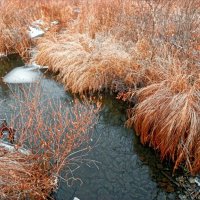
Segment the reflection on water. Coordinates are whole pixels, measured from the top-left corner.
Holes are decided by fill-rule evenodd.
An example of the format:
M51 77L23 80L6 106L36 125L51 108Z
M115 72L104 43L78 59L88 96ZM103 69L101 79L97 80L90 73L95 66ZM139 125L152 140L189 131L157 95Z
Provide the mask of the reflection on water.
M92 140L97 141L97 145L93 150L88 157L88 159L99 161L98 167L93 165L89 166L83 164L80 168L75 171L74 176L78 178L76 182L75 180L70 188L64 183L61 182L59 186L58 191L54 196L57 200L73 200L74 196L82 200L151 200L158 199L162 200L167 199L174 199L177 197L173 187L160 171L162 167L154 152L150 149L141 145L137 137L133 133L133 131L124 127L125 116L123 104L113 98L112 96L107 95L103 97L103 109L100 114L100 119L95 129ZM57 83L53 80L48 78L43 78L41 82L45 98L58 98L63 102L72 98L69 93L65 92L62 86ZM11 93L5 85L0 86L0 99L4 100L0 105L1 112L0 113L1 118L5 117L5 115L9 116L9 112L8 105L11 105L14 100L14 98ZM10 87L15 87L11 83ZM83 182L81 185L80 178ZM171 193L165 192L167 191L171 191ZM166 184L159 184L165 182Z

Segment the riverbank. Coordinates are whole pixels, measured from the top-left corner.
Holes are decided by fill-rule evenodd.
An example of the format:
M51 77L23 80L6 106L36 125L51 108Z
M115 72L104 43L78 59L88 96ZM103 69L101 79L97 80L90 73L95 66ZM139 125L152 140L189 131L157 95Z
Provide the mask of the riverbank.
M92 149L93 145L89 143L93 130L98 118L98 108L85 101L80 103L76 98L73 102L65 100L64 102L60 99L53 96L49 97L45 97L45 91L42 87L42 83L23 83L13 83L9 85L9 97L5 96L1 97L1 114L4 118L4 124L1 124L0 131L1 136L0 147L0 158L1 162L0 178L1 176L0 193L1 199L5 200L12 199L43 199L52 198L52 192L56 191L58 187L61 178L66 183L72 179L74 179L73 172L75 168L80 166L82 162L91 164L96 162L85 158ZM10 141L10 130L13 135Z

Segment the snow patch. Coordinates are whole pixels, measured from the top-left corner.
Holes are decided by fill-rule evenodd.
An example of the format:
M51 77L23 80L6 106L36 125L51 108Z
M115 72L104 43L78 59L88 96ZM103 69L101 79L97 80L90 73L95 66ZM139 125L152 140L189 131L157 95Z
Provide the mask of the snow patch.
M200 187L200 178L198 177L196 177L195 179L195 183L199 186L197 187Z
M9 143L2 140L0 140L0 147L5 149L6 150L10 152L16 152L17 151L25 155L30 155L31 152L28 150L24 148L17 148L19 149L15 148L15 146Z
M34 67L36 69L48 69L48 66L44 66L38 65L36 62L32 62L30 66Z
M33 22L32 23L30 27L29 25L29 29L28 32L31 39L36 38L44 35L45 31L50 30L48 29L52 26L59 24L59 21L57 20L52 21L49 25L50 27L49 26L48 28L48 23L46 23L41 19L39 19ZM47 26L45 29L44 26L45 25ZM41 28L43 25L43 29Z
M0 58L6 57L7 55L7 54L0 52Z
M76 197L75 196L73 200L80 200L80 199Z
M40 28L38 27L34 27L30 26L29 29L29 34L30 38L34 38L42 36L45 32Z
M73 9L74 13L80 13L80 8L75 8Z
M59 21L57 20L53 21L52 20L51 25L58 25L59 23Z
M29 83L34 82L40 79L40 78L42 74L38 67L38 66L31 65L27 67L23 66L24 67L18 67L9 72L3 79L4 82L9 83Z

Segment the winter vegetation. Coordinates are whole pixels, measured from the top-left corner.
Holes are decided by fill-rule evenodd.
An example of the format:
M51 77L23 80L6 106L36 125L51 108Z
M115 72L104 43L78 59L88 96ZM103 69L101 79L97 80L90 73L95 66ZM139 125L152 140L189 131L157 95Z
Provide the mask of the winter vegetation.
M1 29L0 38L0 52L7 54L15 52L19 53L27 63L30 59L31 49L36 47L36 54L31 59L40 65L48 66L49 70L58 74L58 80L64 84L66 89L74 93L85 94L97 92L112 91L119 98L130 103L131 108L127 111L128 115L126 126L134 128L142 143L150 146L160 153L161 159L171 159L174 163L174 170L183 165L193 174L200 172L200 70L200 7L199 0L67 0L52 1L54 0L31 1L27 0L3 0L0 4L0 25ZM45 32L41 38L31 38L28 31L36 20L43 20L39 28ZM39 138L43 138L38 130L47 130L39 116L39 122L34 129L36 133L31 140L35 140L38 134ZM66 148L65 155L69 154L74 147L69 145L66 139L61 148ZM92 117L83 122L84 118L77 118L78 124L87 125L91 123ZM25 129L19 141L26 141L26 131L31 131ZM34 122L28 119L23 126L28 127ZM54 122L56 126L67 126L60 121ZM81 136L82 131L75 122L79 135ZM53 133L54 127L47 131ZM52 148L44 145L50 152ZM55 135L49 134L50 140ZM24 167L30 164L24 162ZM58 115L52 111L51 115ZM71 138L72 143L77 143ZM33 108L27 112L33 112ZM31 108L32 104L26 107ZM49 158L45 153L44 157ZM59 119L60 115L55 117ZM53 170L54 174L58 172Z
M77 100L63 104L58 98L46 99L42 98L40 84L35 84L30 87L21 86L12 92L16 100L15 105L12 105L12 112L9 124L10 127L14 127L16 132L14 137L13 144L0 141L0 181L0 195L1 199L44 199L51 198L52 192L56 190L59 184L59 179L64 180L68 185L70 181L76 180L73 174L76 169L80 167L81 163L94 164L96 161L91 160L86 157L93 147L90 141L93 128L97 121L98 117L98 108L86 102L80 102Z

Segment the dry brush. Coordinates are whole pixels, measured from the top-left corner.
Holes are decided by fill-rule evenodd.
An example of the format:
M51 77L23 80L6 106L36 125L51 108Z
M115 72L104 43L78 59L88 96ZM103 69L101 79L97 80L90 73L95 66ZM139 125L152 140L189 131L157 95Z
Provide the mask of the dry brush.
M1 148L0 163L0 195L2 199L46 199L47 197L51 198L51 193L57 189L60 179L64 180L67 184L71 181L76 180L74 176L74 172L82 163L95 164L96 161L90 160L87 157L88 153L92 150L93 146L90 141L92 134L93 128L97 121L98 117L98 108L88 103L89 102L82 103L77 100L72 103L69 102L63 103L58 99L47 99L41 96L41 87L32 85L31 87L19 87L13 94L16 99L16 105L12 107L12 114L8 124L16 129L14 144L15 151L10 152ZM25 151L19 151L23 147Z

